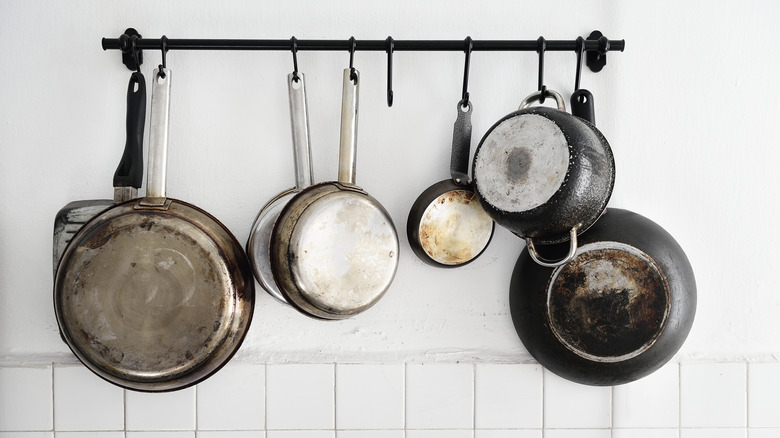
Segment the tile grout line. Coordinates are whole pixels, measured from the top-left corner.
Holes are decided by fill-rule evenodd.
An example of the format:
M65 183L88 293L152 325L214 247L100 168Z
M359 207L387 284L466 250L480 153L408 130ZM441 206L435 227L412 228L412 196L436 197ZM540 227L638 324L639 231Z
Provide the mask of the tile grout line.
M477 415L476 411L477 407L476 398L476 387L477 383L476 368L476 363L472 363L472 423L472 437L475 437L476 433L476 415Z
M195 438L197 438L199 434L198 433L199 426L198 419L198 385L194 385L194 407L193 405L194 412L194 434Z
M51 398L50 396L52 411L51 417L52 423L51 430L53 436L55 429L55 391L54 384L55 386L54 375L54 361L51 364Z
M334 401L332 416L333 414L333 425L334 437L336 436L337 432L336 432L338 427L337 420L337 412L336 414L337 406L337 392L336 388L337 384L337 365L334 361L333 366L333 403Z
M409 408L409 403L407 399L409 393L407 384L408 378L408 374L409 363L404 362L404 378L403 385L404 397L403 395L404 403L404 438L408 435L407 430L408 425L407 424L407 419L409 415L407 411Z
M542 366L542 380L541 384L542 400L542 425L541 423L542 429L542 438L544 438L546 434L546 425L545 421L546 413L545 405L546 401L545 388L546 388L545 381L546 369Z
M678 428L677 426L678 432L678 438L682 431L682 397L683 392L682 383L682 364L678 362L677 366L678 370Z
M263 435L267 435L268 425L268 364L264 362L263 366L264 372L264 411L263 415L264 419L263 429L266 431Z
M750 426L750 414L749 416L750 410L750 368L751 368L749 363L745 362L746 369L745 378L745 386L746 384L745 391L746 400L745 407L745 427L749 429ZM749 435L749 430L748 431L748 437Z

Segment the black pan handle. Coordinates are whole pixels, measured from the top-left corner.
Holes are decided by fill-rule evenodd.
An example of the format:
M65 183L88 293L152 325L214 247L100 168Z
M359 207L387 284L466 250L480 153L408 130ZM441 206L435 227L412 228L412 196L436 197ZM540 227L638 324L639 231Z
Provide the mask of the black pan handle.
M452 179L458 184L469 185L471 181L468 175L468 169L472 129L471 115L472 111L472 104L470 101L462 100L457 104L457 109L458 115L454 124L450 171Z
M141 188L143 175L143 141L146 107L146 85L144 77L140 72L133 72L130 78L127 94L126 141L124 152L114 175L113 187L128 187Z
M595 125L595 115L593 99L593 95L586 89L578 89L572 93L570 100L573 115L581 118Z

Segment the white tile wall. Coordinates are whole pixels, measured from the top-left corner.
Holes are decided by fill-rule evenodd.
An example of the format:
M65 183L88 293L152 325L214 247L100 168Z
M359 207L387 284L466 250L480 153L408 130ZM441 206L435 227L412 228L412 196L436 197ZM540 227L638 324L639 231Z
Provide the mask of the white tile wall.
M338 429L404 429L404 364L386 365L346 365L338 364L336 368L336 425Z
M95 375L84 366L54 366L54 426L56 431L124 431L124 390L101 379Z
M763 428L768 427L780 428L780 363L755 363L748 366L748 384L750 389L749 393L748 402L749 409L748 416L748 426L754 428L759 427Z
M780 438L780 363L671 363L645 379L615 387L590 387L569 382L533 364L465 364L461 363L391 364L232 364L196 387L170 393L152 394L123 390L101 380L80 365L20 366L0 367L0 438L197 438L248 438L659 438Z
M651 375L633 382L615 387L613 391L613 428L678 428L680 424L679 411L680 413L679 366L676 362L664 366Z
M52 367L20 368L11 367L7 368L0 368L0 431L32 431L51 430L53 423Z
M544 374L544 427L551 429L586 429L611 428L611 388L583 385L566 380L545 369ZM581 432L588 435L592 432Z
M267 379L267 397L266 402L267 424L268 430L297 430L308 429L312 430L325 429L333 430L335 426L335 366L331 364L293 364L289 365L268 365L266 369ZM320 436L316 434L306 434L308 436Z
M130 431L160 431L195 430L195 388L191 387L180 391L161 393L144 393L132 391L125 391L126 409L126 428Z
M731 427L747 427L747 366L743 363L706 363L702 364L681 364L680 384L681 388L681 427L686 428Z
M477 364L475 371L475 425L477 429L542 429L542 387L543 377L542 366L535 364Z
M55 433L51 432L23 432L0 432L0 438L53 438Z
M228 365L211 377L197 386L197 429L202 430L265 430L265 367L261 365L241 365Z
M407 365L406 387L406 423L407 429L472 429L474 421L474 368L472 364L449 364L433 363L431 364L413 364Z

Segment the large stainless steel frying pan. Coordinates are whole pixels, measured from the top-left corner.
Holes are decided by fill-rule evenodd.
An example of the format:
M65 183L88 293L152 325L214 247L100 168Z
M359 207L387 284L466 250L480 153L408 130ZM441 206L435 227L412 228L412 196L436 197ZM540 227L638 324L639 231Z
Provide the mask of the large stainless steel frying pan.
M181 389L202 381L223 366L238 349L250 325L255 297L252 271L241 246L227 228L206 212L190 204L167 197L165 192L171 71L155 70L153 82L149 164L146 196L113 206L86 223L67 247L57 271L54 289L55 312L62 337L79 360L97 375L118 386L141 391L167 391Z

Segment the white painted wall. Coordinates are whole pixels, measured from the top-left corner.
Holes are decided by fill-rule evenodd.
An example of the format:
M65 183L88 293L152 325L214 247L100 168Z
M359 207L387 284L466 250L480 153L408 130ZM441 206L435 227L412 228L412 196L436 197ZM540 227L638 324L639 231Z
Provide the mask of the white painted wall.
M585 70L581 84L595 94L598 123L614 149L618 174L611 206L631 209L652 218L672 233L685 248L696 272L699 291L698 315L680 358L774 360L780 352L780 293L774 276L780 261L776 231L780 150L775 130L780 107L778 4L758 1L676 2L619 2L591 0L578 2L313 1L169 2L38 1L6 0L0 3L0 159L0 355L3 361L72 360L67 347L60 341L52 308L51 236L54 214L70 200L111 198L111 179L124 143L125 91L129 74L116 51L101 51L101 37L117 37L129 26L153 38L297 38L420 39L529 39L572 39L598 28L610 37L626 39L625 53L610 54L607 68L597 75ZM512 361L531 359L513 331L507 305L509 276L523 243L500 228L487 252L473 264L454 271L426 266L412 254L404 233L410 204L425 187L447 177L451 130L460 93L463 53L395 53L395 107L385 107L385 53L357 52L354 64L362 73L357 182L387 207L401 235L401 261L393 287L378 305L354 319L338 322L313 321L259 293L253 325L237 360L272 362L301 361L459 360ZM171 51L167 63L174 73L168 194L200 206L221 220L244 242L258 209L271 197L294 183L285 79L293 64L289 52L197 52ZM472 59L470 89L474 106L474 141L537 86L535 53L474 52ZM316 180L335 179L339 128L341 70L348 64L347 52L300 52L299 69L307 75ZM549 53L546 59L546 85L567 95L573 90L574 53ZM143 71L149 79L160 54L147 52Z

